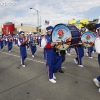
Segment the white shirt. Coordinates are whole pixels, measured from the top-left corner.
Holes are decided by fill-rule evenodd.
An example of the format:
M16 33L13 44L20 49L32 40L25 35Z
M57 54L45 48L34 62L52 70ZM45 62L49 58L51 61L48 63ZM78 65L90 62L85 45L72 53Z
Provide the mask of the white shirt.
M45 48L45 47L47 43L45 37L43 37L41 41L41 47L44 48Z
M100 54L100 37L98 37L96 38L94 43L95 47L97 53Z

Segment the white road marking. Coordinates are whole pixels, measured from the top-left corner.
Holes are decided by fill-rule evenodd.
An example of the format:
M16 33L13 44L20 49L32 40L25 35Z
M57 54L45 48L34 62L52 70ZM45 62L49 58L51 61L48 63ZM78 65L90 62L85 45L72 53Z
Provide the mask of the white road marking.
M61 67L61 68L66 69L65 67Z
M1 53L9 55L20 58L21 57L10 53L1 52L0 50ZM45 64L46 63L41 61L30 59L31 58L26 58L27 60L31 60L32 61L41 63Z
M0 51L1 53L9 55L20 58L20 56L9 53L4 52ZM31 58L27 58L25 59L29 60L40 63L44 64L46 63L41 61L30 59ZM67 68L63 67L61 68L65 69Z

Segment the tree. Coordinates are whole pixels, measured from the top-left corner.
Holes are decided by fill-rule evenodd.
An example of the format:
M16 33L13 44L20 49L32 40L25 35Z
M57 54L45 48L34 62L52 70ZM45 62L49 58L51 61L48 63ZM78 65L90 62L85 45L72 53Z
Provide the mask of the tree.
M87 28L89 31L95 31L96 30L96 26L95 28L96 23L83 24L82 22L83 27Z

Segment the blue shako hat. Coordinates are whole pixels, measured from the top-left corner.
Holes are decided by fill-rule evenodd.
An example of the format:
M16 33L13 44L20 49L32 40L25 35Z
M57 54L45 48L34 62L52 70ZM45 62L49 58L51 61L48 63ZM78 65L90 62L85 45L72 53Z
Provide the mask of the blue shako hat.
M46 28L47 32L50 31L54 30L53 29L53 27L51 26L49 26Z
M20 30L19 35L24 34L24 33L25 32L21 31Z
M100 23L96 24L96 29L99 29L100 27Z

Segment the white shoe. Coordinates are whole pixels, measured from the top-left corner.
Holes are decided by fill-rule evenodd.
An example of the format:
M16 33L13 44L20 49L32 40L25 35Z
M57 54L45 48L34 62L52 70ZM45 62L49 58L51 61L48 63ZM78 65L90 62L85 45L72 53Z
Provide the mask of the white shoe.
M56 79L55 75L53 73L53 79Z
M86 53L86 56L88 56L88 53Z
M100 87L98 91L100 92Z
M49 79L50 82L55 83L57 82L53 79Z
M24 67L25 67L25 65L21 65Z
M94 51L91 52L94 54Z
M10 50L9 52L11 52Z
M77 60L75 58L74 60L75 64L77 64Z
M92 59L94 57L88 57Z
M94 78L93 80L96 86L99 87L100 87L100 84L98 80L96 79L98 78Z
M77 65L80 67L85 67L82 65Z
M34 55L31 56L34 57Z

